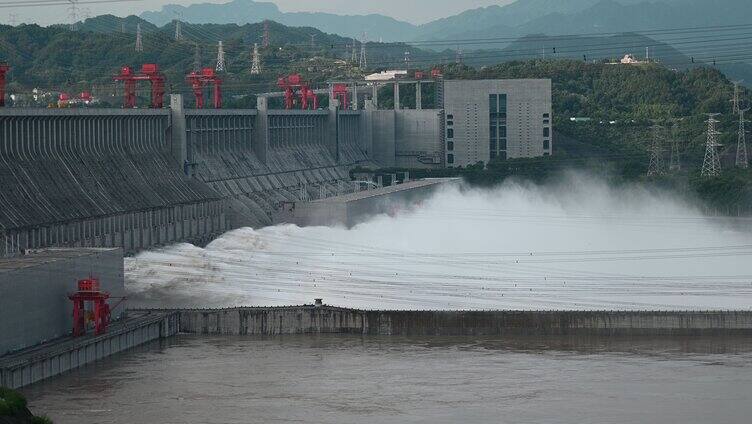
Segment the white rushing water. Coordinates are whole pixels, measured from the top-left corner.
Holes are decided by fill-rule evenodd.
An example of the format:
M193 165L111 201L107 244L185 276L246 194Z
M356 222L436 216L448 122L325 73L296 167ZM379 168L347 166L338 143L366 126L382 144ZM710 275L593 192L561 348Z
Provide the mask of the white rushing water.
M375 309L628 309L752 309L752 236L747 219L728 220L703 216L686 202L666 193L651 192L639 187L612 188L587 176L571 174L555 185L543 186L509 182L493 190L444 189L412 210L393 216L378 216L351 229L283 225L256 230L244 228L229 232L204 248L182 244L143 253L126 260L126 281L130 306L167 307L271 306L311 303L316 297L331 305Z

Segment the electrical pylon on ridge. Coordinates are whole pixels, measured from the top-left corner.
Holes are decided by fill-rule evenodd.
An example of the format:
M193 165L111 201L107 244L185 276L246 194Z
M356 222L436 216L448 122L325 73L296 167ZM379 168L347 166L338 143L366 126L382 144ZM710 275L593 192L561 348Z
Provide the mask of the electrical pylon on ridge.
M669 171L677 171L681 170L681 164L679 144L678 129L678 122L674 120L671 130L671 150L669 166Z
M137 26L136 40L135 49L136 52L143 52L144 48L143 47L143 40L141 27L140 22Z
M218 48L218 52L216 66L215 68L216 72L224 72L225 70L225 54L222 41L219 41Z
M664 127L656 124L651 127L652 133L652 138L650 152L650 160L647 175L650 176L656 176L663 175L663 137L662 132Z
M740 168L747 169L749 165L748 160L746 142L746 134L744 114L750 109L748 108L744 109L739 109L739 123L738 136L736 158L735 165Z
M258 43L254 43L253 51L252 56L252 64L250 73L253 75L257 75L261 74L261 64L258 46Z
M268 20L263 22L263 27L262 46L267 49L270 45L270 37L269 22Z
M709 118L706 122L708 123L706 147L705 155L701 172L701 175L705 177L714 177L719 175L721 170L719 153L718 152L718 148L722 146L717 142L717 136L721 133L716 130L716 125L719 121L714 118L720 114L716 113L708 114Z
M732 103L732 113L735 115L739 113L741 105L740 92L740 85L742 81L733 81L733 96L731 101Z

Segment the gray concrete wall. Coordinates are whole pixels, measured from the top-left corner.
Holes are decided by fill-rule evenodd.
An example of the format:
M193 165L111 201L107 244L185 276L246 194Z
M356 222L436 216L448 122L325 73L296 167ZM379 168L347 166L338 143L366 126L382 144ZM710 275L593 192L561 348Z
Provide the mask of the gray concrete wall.
M408 183L368 190L311 202L297 202L291 214L280 218L281 222L290 222L300 226L334 226L343 225L349 228L365 221L369 218L381 214L392 214L408 208L412 205L431 196L435 191L445 184L455 183L459 180L447 179L430 179L412 181Z
M441 168L444 164L444 149L440 132L441 128L440 121L441 114L439 110L401 110L395 113L395 165L399 167L412 168Z
M72 302L67 298L67 294L77 290L77 280L92 275L100 279L103 290L110 292L112 297L121 297L125 295L123 270L123 254L121 249L67 249L63 250L49 250L31 253L24 257L0 260L0 355L32 346L67 335L72 329ZM113 317L119 317L124 309L124 304L113 311Z
M395 127L396 124L395 111L389 110L373 110L370 116L373 145L371 159L383 167L392 167L396 165L396 150Z
M156 313L132 319L116 324L105 335L68 339L46 345L33 350L0 358L0 387L19 388L58 375L117 353L151 341L172 336L178 333L178 316L174 313Z
M706 335L752 335L752 311L673 312L569 311L367 311L333 307L292 306L275 308L238 308L211 310L178 310L181 332L193 334L267 335L315 333L351 333L400 336L453 336L466 335L481 336L528 335L542 336L549 335L638 336L658 335L667 336Z
M270 224L272 214L282 202L330 196L339 193L351 167L368 159L360 146L358 125L362 120L359 112L343 111L341 149L331 133L328 111L232 110L182 110L178 106L175 110L33 109L5 109L0 112L0 184L3 188L3 206L0 210L0 257L12 255L24 249L52 246L120 246L128 253L163 244L183 241L201 244L229 229L247 225L257 227Z

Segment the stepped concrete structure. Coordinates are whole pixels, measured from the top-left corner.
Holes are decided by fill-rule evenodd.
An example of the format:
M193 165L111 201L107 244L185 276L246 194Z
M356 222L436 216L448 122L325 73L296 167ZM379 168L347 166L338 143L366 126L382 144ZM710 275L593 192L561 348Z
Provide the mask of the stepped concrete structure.
M272 224L282 205L343 195L363 188L350 180L349 171L359 165L414 168L439 168L486 162L508 153L500 149L508 144L509 158L551 154L550 80L448 81L436 80L437 108L425 110L419 100L415 109L406 109L397 101L393 110L378 110L375 99L380 83L372 83L372 98L356 84L351 85L352 109L342 110L330 90L330 108L317 110L270 110L267 100L282 93L259 94L257 109L239 110L184 109L182 96L172 95L169 109L0 109L0 257L13 256L25 250L52 247L119 247L128 255L147 248L179 242L204 244L227 230L243 226L259 227ZM398 101L400 85L413 83L419 92L426 82L393 81ZM503 130L508 139L500 138Z

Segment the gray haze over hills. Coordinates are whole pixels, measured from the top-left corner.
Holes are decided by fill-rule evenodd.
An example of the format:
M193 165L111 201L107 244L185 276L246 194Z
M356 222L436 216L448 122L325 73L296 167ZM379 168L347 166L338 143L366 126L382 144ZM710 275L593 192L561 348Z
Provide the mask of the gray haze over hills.
M234 0L224 4L199 3L188 6L166 5L160 11L144 12L141 17L157 25L163 25L180 16L183 21L194 23L253 23L268 19L292 26L311 26L326 32L357 38L365 31L370 40L397 41L436 40L452 40L474 38L505 37L513 38L535 33L558 34L571 34L636 31L659 28L681 28L695 26L746 24L752 13L752 0L725 0L718 2L699 0L519 0L505 5L496 5L468 10L459 14L420 25L416 25L384 15L341 15L317 12L283 12L274 3L249 0Z

